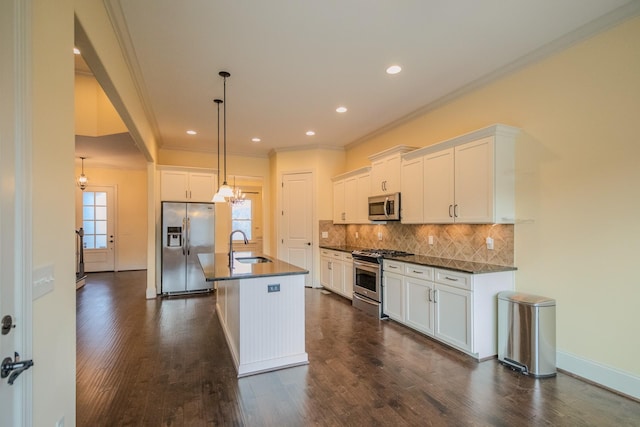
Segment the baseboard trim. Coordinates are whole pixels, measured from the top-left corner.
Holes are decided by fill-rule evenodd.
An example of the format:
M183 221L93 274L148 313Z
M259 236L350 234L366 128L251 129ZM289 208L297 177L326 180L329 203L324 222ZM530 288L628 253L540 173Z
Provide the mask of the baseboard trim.
M558 368L568 373L582 378L629 397L635 400L640 400L640 377L593 361L582 358L566 352L557 351L556 354Z

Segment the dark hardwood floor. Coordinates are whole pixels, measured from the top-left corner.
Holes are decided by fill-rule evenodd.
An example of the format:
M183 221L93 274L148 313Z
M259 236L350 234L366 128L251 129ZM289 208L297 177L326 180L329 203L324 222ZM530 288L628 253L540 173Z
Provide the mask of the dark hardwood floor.
M553 378L535 380L512 371L492 360L481 363L392 322L378 320L353 309L349 301L334 295L325 295L318 289L306 289L306 337L309 365L237 379L225 340L215 313L215 295L167 299L145 300L146 272L89 273L86 286L77 292L77 426L198 426L213 425L266 426L387 426L468 426L640 426L640 403L620 396L561 373Z

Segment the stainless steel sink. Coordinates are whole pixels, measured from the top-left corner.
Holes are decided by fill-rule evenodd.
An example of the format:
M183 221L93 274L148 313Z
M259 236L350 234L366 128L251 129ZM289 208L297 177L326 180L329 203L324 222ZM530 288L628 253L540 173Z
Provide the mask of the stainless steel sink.
M271 260L265 257L259 256L254 256L252 257L236 257L235 260L242 263L252 264L261 263L265 263L272 262Z

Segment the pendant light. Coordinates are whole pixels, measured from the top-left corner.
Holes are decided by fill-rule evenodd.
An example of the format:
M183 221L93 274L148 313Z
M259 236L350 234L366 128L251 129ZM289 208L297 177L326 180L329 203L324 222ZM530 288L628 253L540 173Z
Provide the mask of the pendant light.
M77 184L79 188L83 191L87 188L88 184L88 179L84 173L84 161L85 157L79 157L81 158L82 166L82 170L81 174L77 179Z
M226 97L226 79L230 77L230 73L225 71L220 71L219 74L223 79L223 100L224 120L223 124L224 154L224 178L223 185L219 188L218 193L225 198L233 196L233 190L227 183L227 158L226 149L227 145L226 128L226 108L227 104Z
M220 105L224 101L220 99L213 99L217 106L217 177L219 183L220 177ZM213 197L212 202L217 203L225 203L226 199L221 195L218 190Z

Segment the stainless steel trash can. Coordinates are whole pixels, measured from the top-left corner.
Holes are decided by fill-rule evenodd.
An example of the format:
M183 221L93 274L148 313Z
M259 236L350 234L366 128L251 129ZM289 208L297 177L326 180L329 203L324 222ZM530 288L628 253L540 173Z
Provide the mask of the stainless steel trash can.
M556 302L552 299L540 296L508 291L498 293L498 360L504 364L525 374L537 377L546 377L556 375Z

